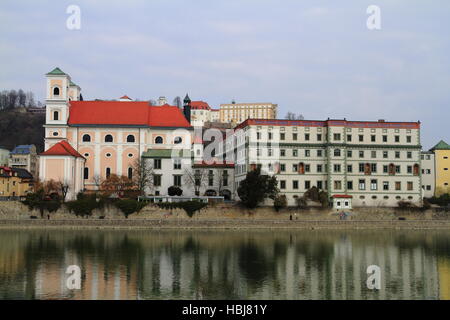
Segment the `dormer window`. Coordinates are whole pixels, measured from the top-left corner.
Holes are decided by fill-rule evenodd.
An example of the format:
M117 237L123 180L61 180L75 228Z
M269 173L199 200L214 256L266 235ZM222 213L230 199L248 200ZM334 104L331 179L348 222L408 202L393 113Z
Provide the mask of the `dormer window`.
M135 138L134 135L128 135L127 138L127 142L129 143L133 143L135 142Z
M56 86L53 90L53 95L55 96L59 96L60 94L60 89L57 87Z
M113 138L112 135L109 134L105 136L105 142L111 142L112 143L113 142Z
M82 138L82 141L85 142L90 142L91 140L91 138L89 134L84 134Z
M53 119L54 121L58 121L59 119L59 112L58 111L54 111L53 114Z
M163 138L161 136L157 136L159 137L156 137L155 142L155 144L162 144L163 142Z

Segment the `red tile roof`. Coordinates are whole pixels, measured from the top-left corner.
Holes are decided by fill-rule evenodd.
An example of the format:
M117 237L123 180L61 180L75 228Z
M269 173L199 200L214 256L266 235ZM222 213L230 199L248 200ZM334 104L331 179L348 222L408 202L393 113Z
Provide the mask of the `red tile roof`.
M118 99L122 99L133 100L131 98L126 95L123 96Z
M146 102L138 102L134 101L125 103L118 101L70 101L70 114L68 122L69 125L121 125L144 126L167 127L190 127L190 125L178 107L166 105L162 106L151 106Z
M211 109L208 103L203 101L191 101L191 109L198 109L211 110Z
M81 154L76 151L67 141L63 140L54 145L44 152L39 155L47 155L54 156L52 155L59 156L67 156L80 157L84 158Z

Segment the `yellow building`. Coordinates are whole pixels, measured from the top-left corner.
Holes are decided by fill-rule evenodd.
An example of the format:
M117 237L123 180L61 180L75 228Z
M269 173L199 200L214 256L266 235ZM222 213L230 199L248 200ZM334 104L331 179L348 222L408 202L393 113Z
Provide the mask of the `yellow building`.
M438 196L443 193L450 193L450 145L445 142L442 139L437 145L433 147L430 151L434 152L435 156L435 170L436 184L435 182L436 190L436 195Z
M28 193L33 191L33 179L31 174L27 171L23 169L13 168L2 166L4 167L0 167L0 197L4 198L25 196Z

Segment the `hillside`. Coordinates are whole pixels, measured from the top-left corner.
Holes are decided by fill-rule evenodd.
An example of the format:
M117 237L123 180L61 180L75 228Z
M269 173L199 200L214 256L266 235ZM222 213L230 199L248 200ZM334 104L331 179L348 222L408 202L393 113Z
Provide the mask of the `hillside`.
M44 130L43 125L45 122L45 115L41 114L35 114L23 112L0 110L0 146L5 147L11 151L16 146L22 144L35 144L38 152L42 152L44 148Z

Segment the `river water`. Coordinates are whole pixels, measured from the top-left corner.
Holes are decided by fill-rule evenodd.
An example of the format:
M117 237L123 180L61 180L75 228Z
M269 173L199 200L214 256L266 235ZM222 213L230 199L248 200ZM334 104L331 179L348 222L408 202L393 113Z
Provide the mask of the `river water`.
M379 231L375 230L355 231L332 231L328 230L306 231L153 231L94 230L86 231L56 230L0 230L0 299L450 299L450 231ZM381 277L381 289L367 289L367 266L379 265ZM65 274L70 265L77 265L81 271L81 289L71 289L71 274Z

